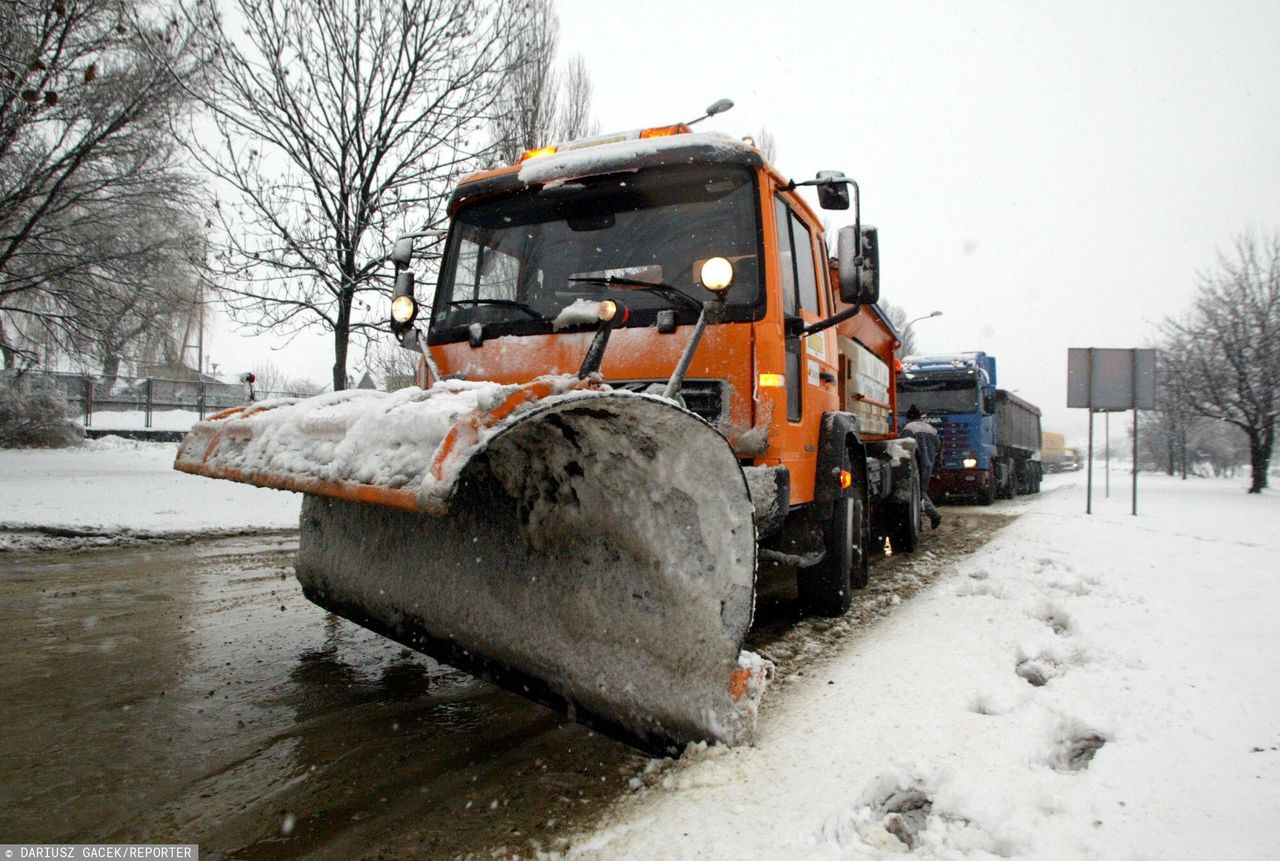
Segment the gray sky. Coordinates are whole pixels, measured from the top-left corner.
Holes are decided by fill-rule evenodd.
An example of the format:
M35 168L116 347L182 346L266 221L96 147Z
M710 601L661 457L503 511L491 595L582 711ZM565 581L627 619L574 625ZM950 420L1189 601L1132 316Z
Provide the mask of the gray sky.
M939 308L945 315L916 325L917 344L924 353L984 349L998 356L1000 383L1043 408L1046 427L1083 440L1086 414L1065 408L1066 351L1070 346L1144 347L1154 335L1154 323L1187 307L1199 271L1243 229L1280 229L1280 3L891 3L653 0L637 3L558 0L562 57L583 53L594 83L594 111L603 131L688 120L722 95L734 99L736 108L699 126L741 136L766 128L776 137L780 170L801 179L827 168L844 170L862 185L864 220L881 228L882 296L916 316ZM331 360L327 341L306 340L273 360L289 371L325 379ZM218 347L241 358L234 334L222 333ZM832 228L852 219L831 212Z

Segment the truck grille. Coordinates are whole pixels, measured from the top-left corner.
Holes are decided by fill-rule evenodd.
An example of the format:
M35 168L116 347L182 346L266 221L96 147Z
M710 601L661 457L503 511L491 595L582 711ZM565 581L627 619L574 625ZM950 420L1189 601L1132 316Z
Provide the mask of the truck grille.
M940 436L943 458L949 459L962 457L962 452L975 450L969 437L969 428L965 425L958 423L944 420L934 425Z
M727 417L725 409L724 382L720 380L694 380L686 379L680 391L687 409L714 425L718 425ZM653 385L665 386L667 380L649 380L645 381L608 381L612 387L641 393Z

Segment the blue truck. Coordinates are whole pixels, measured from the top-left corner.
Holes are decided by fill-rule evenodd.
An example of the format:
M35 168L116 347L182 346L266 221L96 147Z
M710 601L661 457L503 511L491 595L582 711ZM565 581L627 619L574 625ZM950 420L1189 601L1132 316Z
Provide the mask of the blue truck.
M981 351L935 356L909 356L902 360L902 371L897 378L897 407L902 414L899 426L906 421L905 412L913 405L919 409L924 420L935 426L941 438L942 464L934 470L928 491L934 500L961 497L989 505L994 499L1039 492L1042 475L1040 409L1009 392L996 387L996 358Z

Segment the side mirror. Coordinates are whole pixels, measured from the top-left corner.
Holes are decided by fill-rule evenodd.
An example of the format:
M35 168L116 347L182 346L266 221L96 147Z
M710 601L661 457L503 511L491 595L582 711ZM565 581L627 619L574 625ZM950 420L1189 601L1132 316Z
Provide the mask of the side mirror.
M996 405L995 398L991 395L983 395L983 412L989 414L994 414Z
M841 171L827 170L817 172L816 188L820 207L827 210L847 210L850 206L850 199L846 176Z
M878 301L880 289L879 274L878 233L877 228L862 226L861 231L861 253L860 270L861 274L860 293L860 301L864 304L874 304Z
M391 259L397 270L406 268L411 264L415 243L415 239L411 236L405 236L396 240L391 255Z
M879 285L878 234L875 228L849 225L840 229L838 236L838 278L841 301L852 305L873 304L879 300Z

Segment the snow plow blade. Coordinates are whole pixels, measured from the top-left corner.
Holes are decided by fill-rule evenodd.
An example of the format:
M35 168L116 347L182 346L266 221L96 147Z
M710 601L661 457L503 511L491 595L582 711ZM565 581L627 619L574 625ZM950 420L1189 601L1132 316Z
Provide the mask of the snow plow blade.
M339 615L648 750L668 752L690 741L749 742L771 665L741 648L753 614L756 558L753 506L743 473L729 444L713 427L671 402L568 377L546 377L521 386L450 382L392 393L344 392L229 411L195 427L181 446L175 467L187 472L304 492L297 574L309 599Z

